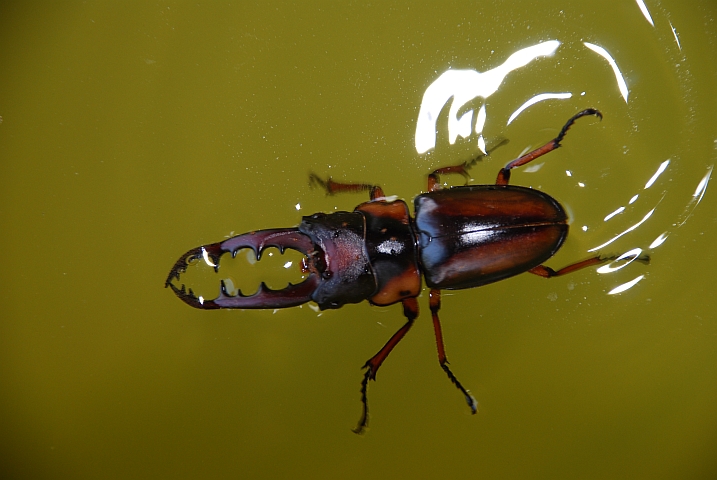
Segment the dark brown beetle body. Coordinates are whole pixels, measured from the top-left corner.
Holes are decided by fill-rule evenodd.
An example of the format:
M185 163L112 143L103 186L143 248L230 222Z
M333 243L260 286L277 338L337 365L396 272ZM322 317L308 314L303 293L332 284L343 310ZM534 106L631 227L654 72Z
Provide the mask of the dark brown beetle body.
M416 228L419 236L420 256L427 285L436 289L459 289L477 287L523 273L541 264L555 254L564 241L568 233L567 216L559 203L545 193L528 188L508 185L481 185L454 188L421 195L415 198Z
M298 229L302 233L308 235L323 253L329 264L319 266L322 281L310 298L322 309L339 308L346 303L357 303L368 299L372 304L382 306L394 304L406 298L418 296L421 289L421 273L418 265L417 246L406 202L401 201L389 202L379 200L361 204L352 212L338 212L330 214L317 214L304 218Z
M322 309L332 309L366 300L375 305L384 306L401 302L407 321L365 365L366 370L362 384L363 414L355 431L361 434L368 424L367 387L383 362L411 327L417 315L422 275L430 291L430 306L441 367L464 396L473 413L477 412L477 402L456 378L448 367L438 313L440 308L440 290L473 288L526 272L549 278L609 260L598 256L568 266L557 271L541 265L556 253L568 234L567 214L557 201L545 193L525 187L508 185L511 169L525 164L559 147L562 139L575 120L586 115L602 116L597 110L589 109L576 114L568 121L557 137L543 146L511 162L499 172L496 184L458 187L441 190L438 183L439 174L465 173L475 161L436 170L429 175L428 192L414 198L415 219L411 218L405 201L387 201L380 187L362 184L344 184L311 176L312 182L321 185L329 193L369 191L371 200L356 207L353 212L318 213L304 218L298 228L265 230L243 234L222 242L191 249L176 262L165 282L181 300L197 308L285 308L313 301ZM211 301L173 283L186 269L189 262L202 258L217 270L221 254L230 253L234 256L241 248L251 248L259 260L266 247L291 248L305 254L304 269L308 275L304 281L277 291L269 290L263 282L254 295L230 294L222 281L219 296Z

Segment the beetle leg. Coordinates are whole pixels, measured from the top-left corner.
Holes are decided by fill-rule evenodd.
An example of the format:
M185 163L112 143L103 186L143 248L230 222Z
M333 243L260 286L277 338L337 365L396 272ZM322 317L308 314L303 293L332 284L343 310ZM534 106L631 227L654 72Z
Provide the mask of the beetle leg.
M431 289L429 294L431 311L435 334L439 361L441 367L451 381L464 395L465 399L473 414L477 414L477 408L478 404L476 400L467 389L465 389L448 367L448 361L445 352L445 348L443 340L442 330L438 314L440 307L440 290L436 289Z
M563 139L567 132L575 121L580 118L587 115L594 115L602 120L602 115L598 110L590 108L580 112L571 117L561 130L557 137L544 145L510 162L503 168L499 172L496 182L497 185L508 185L510 178L510 170L519 166L525 165L541 156L554 150L560 147L560 143Z
M530 273L546 278L564 275L590 266L602 264L609 260L616 258L617 257L605 257L598 256L571 264L556 271L549 267L543 265L539 265L529 270Z
M465 178L467 183L470 178L468 171L471 168L485 157L491 154L496 149L508 143L510 140L503 138L499 138L497 142L489 148L483 153L461 164L437 169L429 174L428 179L428 191L432 192L440 189L439 181L439 175L450 174L460 174Z
M602 256L601 255L571 264L556 271L549 267L543 265L539 265L527 271L544 278L548 278L565 275L584 268L595 265L599 265L609 261L617 260L620 256L616 255ZM634 259L643 263L649 264L651 258L647 255L645 255Z
M415 297L402 300L404 311L407 321L372 358L367 361L362 368L366 369L361 385L361 400L363 407L363 411L357 426L352 432L362 434L368 426L368 420L369 414L367 394L369 380L376 380L376 374L381 365L396 346L410 329L418 315L418 303Z
M369 191L370 199L375 200L379 198L385 197L382 187L368 184L361 184L341 183L333 181L331 177L324 180L314 173L309 173L309 183L312 187L317 185L325 190L328 195L332 195L345 192L352 193L356 193L365 191Z

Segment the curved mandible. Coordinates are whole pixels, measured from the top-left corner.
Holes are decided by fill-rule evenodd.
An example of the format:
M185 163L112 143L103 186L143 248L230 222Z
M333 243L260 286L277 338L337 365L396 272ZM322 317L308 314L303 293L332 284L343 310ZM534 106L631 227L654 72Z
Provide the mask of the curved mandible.
M295 228L254 231L233 237L224 241L193 248L180 257L171 269L165 282L165 287L169 287L181 300L193 307L203 309L231 308L262 309L292 307L308 302L320 282L319 276L312 270L306 280L296 285L290 283L286 288L279 290L271 290L262 282L256 293L246 296L239 291L236 296L229 294L222 280L219 297L211 300L195 295L191 288L187 289L183 283L179 288L171 281L180 279L190 262L201 259L218 271L221 254L230 253L234 257L241 248L251 248L259 261L265 248L276 247L282 254L287 247L296 250L310 258L318 254L316 247L309 237L301 233Z

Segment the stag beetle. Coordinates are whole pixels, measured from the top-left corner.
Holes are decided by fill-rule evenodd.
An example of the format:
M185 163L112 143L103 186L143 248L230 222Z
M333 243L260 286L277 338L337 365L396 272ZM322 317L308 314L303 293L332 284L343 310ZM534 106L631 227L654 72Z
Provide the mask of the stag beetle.
M614 260L616 256L596 256L570 265L556 271L542 264L556 253L566 239L568 228L566 212L556 200L541 191L508 184L512 169L526 164L559 147L568 130L578 118L588 115L603 117L597 109L586 109L570 118L555 138L546 144L510 162L500 170L495 185L477 185L440 189L439 175L457 173L465 176L475 160L458 165L437 169L428 175L428 192L414 198L415 217L411 217L406 203L401 200L390 201L377 185L340 183L311 174L310 181L324 188L328 194L368 191L371 200L357 206L353 212L318 213L304 217L298 228L262 230L239 235L224 241L195 248L182 255L170 271L165 284L185 303L200 309L234 308L245 309L270 309L290 307L313 301L322 309L333 309L367 300L374 305L385 306L401 302L407 321L364 366L365 371L361 386L362 415L354 432L362 433L368 425L368 385L390 353L410 329L419 312L417 298L422 288L422 274L430 290L429 299L440 365L450 380L462 393L473 414L477 413L477 402L448 367L439 317L440 291L478 287L526 272L546 278L563 275L582 268ZM254 295L230 294L222 280L219 296L212 300L196 296L192 290L174 284L186 270L188 263L203 258L218 270L220 256L225 253L235 256L241 248L251 248L259 260L266 247L295 249L305 255L302 267L307 277L302 283L271 291L263 282Z

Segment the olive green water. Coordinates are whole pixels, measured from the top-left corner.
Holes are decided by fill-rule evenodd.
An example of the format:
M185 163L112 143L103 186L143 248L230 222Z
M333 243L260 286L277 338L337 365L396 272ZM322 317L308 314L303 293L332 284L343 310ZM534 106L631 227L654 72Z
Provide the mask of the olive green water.
M707 180L717 157L717 9L714 2L647 1L653 27L633 0L590 2L439 2L419 7L413 2L364 6L270 4L254 7L187 2L77 3L62 7L30 2L0 5L0 216L4 259L0 282L0 473L3 478L709 478L717 477L717 299L714 292L717 198ZM452 370L481 403L474 417L438 366L426 294L419 299L423 314L371 383L371 429L364 437L350 433L359 416L360 366L404 323L400 306L377 308L364 303L321 313L307 306L279 311L200 311L183 304L162 284L172 263L189 248L253 229L296 226L302 214L353 208L364 196L329 197L308 187L309 171L339 179L380 183L387 193L407 199L426 189L427 172L477 155L477 134L449 143L446 108L438 120L436 149L421 156L413 143L423 91L448 68L490 71L520 49L549 40L561 41L558 50L513 72L485 102L488 119L482 132L488 142L502 136L511 141L471 171L475 183L491 183L505 162L555 136L567 117L586 107L600 108L605 120L580 119L557 152L515 172L511 182L542 189L561 201L572 214L571 237L549 265L556 268L592 255L587 251L617 238L599 251L618 254L637 248L653 257L649 266L635 262L605 275L592 268L549 281L527 274L479 289L444 293L441 315ZM529 98L544 92L572 92L572 98L537 102L506 126L508 117ZM607 61L582 43L601 45L615 60L629 89L626 101ZM460 111L478 111L485 100L478 98ZM616 295L609 292L638 278L636 285ZM644 187L668 159L665 170Z

